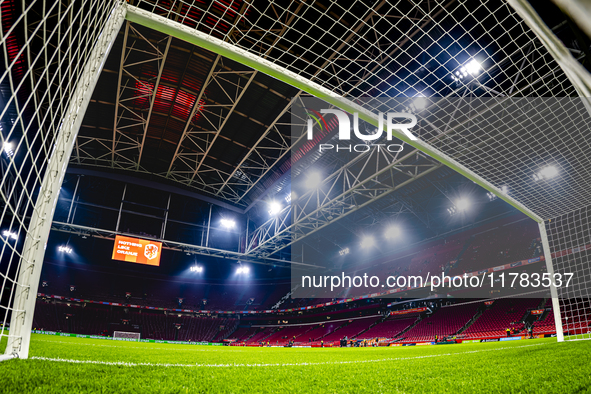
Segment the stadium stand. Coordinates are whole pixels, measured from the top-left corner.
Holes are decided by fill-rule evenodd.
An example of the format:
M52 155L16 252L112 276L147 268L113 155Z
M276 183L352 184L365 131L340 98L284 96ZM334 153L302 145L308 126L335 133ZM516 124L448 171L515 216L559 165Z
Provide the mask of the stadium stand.
M295 336L298 344L338 341L344 337L363 339L379 338L398 339L406 343L432 340L436 334L441 337L455 334L469 322L481 308L482 315L461 334L467 338L486 338L504 335L508 326L519 332L524 328L522 320L528 309L540 307L540 300L498 300L488 309L479 303L435 309L431 316L424 315L415 326L417 316L359 319L355 318L373 313L384 307L385 302L379 299L368 299L363 303L346 303L306 311L308 320L303 320L296 314L282 316L289 324L322 322L329 315L333 320L344 319L344 321L282 328L265 326L261 321L249 319L238 328L239 320L233 317L225 318L202 317L174 312L165 313L128 308L113 308L105 310L93 304L82 308L76 305L39 301L34 326L53 330L90 334L111 334L115 329L124 331L141 330L142 336L168 340L219 341L227 339L256 344L263 340L278 345L285 345ZM109 271L104 267L88 268L71 265L66 268L50 262L44 265L40 292L64 297L169 309L220 311L267 310L279 304L281 309L316 308L321 304L338 300L334 298L284 298L290 291L290 282L231 283L192 282L182 278L143 273L134 280L129 280L130 272ZM521 215L513 215L407 249L399 251L359 269L359 273L384 276L384 269L390 275L422 275L443 271L450 275L458 275L480 269L538 256L541 252L536 225ZM566 308L565 312L569 317L568 329L579 332L589 329L583 324L589 311L589 304L582 301ZM540 320L534 322L536 333L552 333L555 329L551 313L545 313ZM497 249L499 244L503 244L503 250ZM546 307L552 307L548 300Z
M261 329L253 336L246 342L249 344L257 344L262 341L266 341L266 340L271 334L277 330L277 327L267 327Z
M374 317L356 319L351 321L344 324L338 329L327 335L322 339L327 343L339 341L345 337L350 338L355 338L361 333L366 330L380 319L381 319L381 316L372 316Z
M114 331L121 331L140 332L144 338L164 340L197 341L221 341L236 329L239 320L231 318L196 317L178 313L161 313L141 311L130 308L117 307L103 308L92 306L82 306L75 304L48 302L38 299L34 321L34 328L47 331L68 332L82 334L111 336Z
M539 306L542 300L529 298L508 298L504 299L495 300L491 306L484 310L481 316L469 327L461 334L468 338L489 338L506 336L506 328L512 329L515 332L519 332L524 329L523 319L528 311Z
M591 306L589 298L578 298L576 299L572 299L568 304L564 303L561 306L561 312L566 323L563 323L563 330L571 335L580 334L585 334L590 332L591 328L589 325L589 317L591 314Z
M469 246L462 256L462 261L449 271L449 275L459 275L480 270L535 257L542 255L541 243L539 239L539 232L535 223L529 220L514 221L513 217L492 223L494 224L478 228L473 231L474 235Z
M486 305L483 301L437 307L438 303L430 302L434 313L421 312L385 317L375 314L380 305L366 305L361 307L337 310L331 309L291 318L287 326L259 324L268 317L247 316L243 322L232 316L224 317L215 315L199 316L182 312L138 309L121 306L86 304L39 298L34 319L34 328L39 330L110 336L116 331L140 332L142 338L164 340L196 341L209 341L220 342L226 340L240 344L258 345L262 342L275 346L285 346L292 340L298 345L335 344L343 338L364 340L378 338L387 342L395 341L406 343L432 342L436 334L440 339L456 335L460 339L486 339L506 336L506 328L512 328L514 335L524 335L526 322L533 322L535 334L551 334L555 332L553 316L551 312L551 300L508 298L495 300L491 305ZM584 314L589 313L588 303L581 301L579 308L570 310L568 331L585 332L589 329L584 323ZM537 317L528 313L533 309L545 310ZM362 313L366 316L347 318ZM326 322L329 317L334 321Z
M441 339L447 336L452 336L458 332L476 313L478 308L478 304L469 304L454 306L445 306L435 312L430 316L425 316L419 323L404 334L404 338L402 342L407 343L411 343L433 341L436 335Z
M284 346L293 340L294 341L304 342L308 340L309 337L308 334L314 327L313 325L301 325L295 326L281 327L271 335L267 338L265 340L270 342L270 344L280 346Z
M389 338L390 339L395 337L413 324L415 323L417 317L412 318L389 318L381 322L370 328L366 331L357 336L357 339Z
M552 307L552 300L553 299L549 298L544 305L545 312L540 316L540 319L534 322L533 334L551 334L556 332L555 322ZM567 331L566 326L563 330Z
M258 328L259 327L249 327L251 326L241 327L239 326L227 339L231 340L235 340L237 342L244 342L250 338L257 332Z
M70 266L65 270L60 266L49 263L45 263L41 280L47 284L39 288L40 292L68 297L111 302L126 303L145 306L155 306L165 308L179 308L197 310L247 310L268 309L290 290L290 284L286 282L274 283L230 283L220 284L209 282L189 282L185 278L151 275L133 276L134 280L130 280L129 273L113 272L106 272L98 270L91 270ZM183 301L179 306L179 297ZM70 290L73 285L75 290Z

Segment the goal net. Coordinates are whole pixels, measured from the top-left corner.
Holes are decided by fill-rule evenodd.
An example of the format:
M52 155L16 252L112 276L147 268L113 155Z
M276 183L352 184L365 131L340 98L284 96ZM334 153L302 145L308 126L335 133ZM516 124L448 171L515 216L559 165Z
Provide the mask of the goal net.
M172 34L243 63L350 110L357 108L348 97L572 97L581 93L539 37L505 0L432 2L382 1L370 4L356 0L345 2L247 2L138 0L131 2L112 0L78 0L70 2L39 0L24 2L9 0L0 2L1 23L0 50L0 147L0 319L11 331L0 331L0 343L6 343L6 355L27 358L37 290L53 213L67 162L71 159L82 166L111 156L110 168L139 168L137 161L121 165L108 131L95 144L114 149L99 158L91 157L88 140L82 144L76 139L86 107L106 58L127 17L128 24L140 24ZM537 124L516 134L509 126L501 136L493 127L431 130L412 143L413 148L437 158L545 224L548 234L546 260L558 272L574 272L578 277L573 286L558 292L563 310L557 326L582 339L590 323L589 312L590 265L588 258L589 231L587 211L591 204L590 146L579 113L570 120L574 127L541 128L547 112L539 113ZM258 238L247 251L250 256L268 255L290 241L288 235L295 223L278 218L272 231L253 231ZM253 187L252 181L270 165L253 150L236 169L235 187ZM363 102L364 120L375 120L378 109L370 100ZM538 175L545 166L555 166L559 171L550 180ZM376 176L369 174L354 181L363 186ZM583 51L576 51L577 61L586 55ZM503 195L502 187L508 185L509 195ZM331 220L338 220L339 211L334 212Z
M7 0L0 2L0 255L0 322L10 330L0 330L0 352L5 354L1 359L16 357L27 358L34 311L44 255L55 207L67 164L76 143L76 136L100 71L125 16L118 1L80 0L69 2L39 0L23 2ZM58 253L70 253L71 249L65 245Z
M140 333L133 332L115 331L114 330L113 336L113 340L132 341L139 341L140 339Z

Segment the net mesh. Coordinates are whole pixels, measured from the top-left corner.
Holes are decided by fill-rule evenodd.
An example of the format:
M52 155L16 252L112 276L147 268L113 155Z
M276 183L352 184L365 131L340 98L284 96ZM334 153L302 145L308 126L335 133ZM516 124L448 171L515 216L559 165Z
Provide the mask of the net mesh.
M589 116L585 102L560 98L577 96L576 91L558 64L527 25L506 2L429 1L425 2L388 1L372 2L358 1L325 3L217 1L210 3L139 0L135 5L225 41L274 63L344 97L460 97L476 110L454 126L446 123L445 112L453 113L462 100L426 108L428 112L442 112L439 123L419 123L421 139L449 156L495 186L507 190L510 196L542 219L561 217L573 228L577 227L568 214L591 204L588 143L585 137ZM478 105L468 99L476 97L492 97L499 100L491 107L483 103L484 116L478 114ZM518 98L556 97L553 102L519 102ZM382 108L368 100L360 104L376 113ZM553 233L552 244L565 242L566 234ZM580 289L587 289L589 279L582 275ZM589 262L582 261L575 267L580 273ZM563 291L564 302L576 294ZM494 111L503 112L503 119L495 119ZM587 297L586 291L579 291L576 296ZM530 105L526 110L519 108L522 104ZM580 228L581 236L589 233Z
M56 141L70 104L70 100L93 48L102 32L115 1L85 0L68 2L40 1L19 2L6 0L0 2L1 23L0 48L0 155L0 243L0 323L8 326L13 310L13 301L17 292L28 285L22 282L17 276L22 266L32 265L31 261L25 261L23 248L26 239L34 235L29 225L48 165L51 153L56 147ZM4 337L9 336L9 331L4 330L0 332L0 343L6 344Z
M589 295L589 284L591 280L591 267L589 263L591 256L591 206L587 206L550 220L546 222L546 230L548 234L549 244L553 260L553 265L555 272L560 274L573 273L572 282L566 287L557 288L560 300L561 317L565 339L589 339L591 336L589 324L590 323L591 307Z
M558 65L527 26L504 1L440 1L412 2L404 1L292 2L288 1L246 2L231 0L198 1L138 0L131 4L223 40L299 75L345 97L437 96L442 97L567 97L575 95L575 90ZM2 245L0 259L2 321L8 322L22 259L22 249L29 230L29 221L50 156L77 81L116 1L80 0L68 2L3 0L0 5L2 23L0 40L2 68L0 78L1 176L0 193L2 205L0 220ZM533 108L533 116L513 108L512 122L523 123L522 133L514 134L511 121L506 123L500 135L494 123L451 129L448 125L421 125L420 138L474 171L478 175L499 187L508 185L511 196L545 219L556 218L548 224L551 247L557 252L589 237L586 207L591 206L588 143L584 136L588 116L582 104L558 101L550 106ZM565 309L579 315L581 324L587 324L589 264L583 252L554 258L557 270L574 270L580 280L574 288L563 293ZM545 122L547 112L566 124ZM544 168L554 166L558 173L550 179ZM380 108L369 100L363 106L377 112ZM474 59L479 66L477 71L467 69ZM494 153L502 142L502 153Z

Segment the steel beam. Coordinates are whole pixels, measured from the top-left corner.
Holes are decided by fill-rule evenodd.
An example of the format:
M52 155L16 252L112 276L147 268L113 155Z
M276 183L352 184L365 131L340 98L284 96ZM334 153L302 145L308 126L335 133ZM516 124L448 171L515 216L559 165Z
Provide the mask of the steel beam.
M136 169L138 169L140 165L144 147L147 134L153 109L154 103L155 102L161 78L165 65L172 39L172 36L169 36L167 42L165 50L163 55L161 61L156 82L154 86L149 109L147 117L145 121L144 131L141 144L140 145L140 150L138 160L136 165Z
M258 156L258 160L263 160L263 155L259 153L259 149L263 146L263 143L272 132L274 130L280 133L276 128L276 124L285 113L290 109L292 105L302 93L300 90L294 97L278 115L271 124L265 131L261 137L257 140L253 146L223 183L216 195L222 192L229 183L232 178L239 171L246 173L245 169L242 167L247 160L257 160L256 156ZM260 167L264 171L256 180L247 183L248 189L241 194L237 194L237 202L240 202L260 180L267 174L269 170L273 168L276 162L285 156L285 155L291 148L290 144L281 137L285 145L276 148L282 150L277 159L271 164L265 164Z
M253 68L289 84L322 99L327 102L350 113L358 112L359 118L373 125L378 126L378 115L342 96L316 83L281 66L248 51L225 42L209 35L168 19L133 6L128 6L127 19L134 22L199 46ZM435 159L447 165L508 203L538 222L543 221L540 217L520 202L510 196L503 194L501 189L472 171L445 153L431 146L426 142L420 139L412 140L404 134L403 130L393 130L393 136L428 154Z
M227 260L245 262L264 265L281 266L290 265L296 267L321 268L325 267L297 262L266 257L252 256L242 253L203 246L147 237L142 237L146 239L162 242L164 248L175 251L219 258ZM79 235L88 235L99 238L108 239L114 239L117 234L125 234L117 231L60 222L53 222L50 230ZM126 234L134 238L135 234Z

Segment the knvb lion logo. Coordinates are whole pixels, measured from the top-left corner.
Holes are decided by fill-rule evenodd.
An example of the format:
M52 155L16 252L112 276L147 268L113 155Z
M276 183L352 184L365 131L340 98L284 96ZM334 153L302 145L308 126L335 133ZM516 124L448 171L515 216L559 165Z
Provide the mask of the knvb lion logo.
M359 115L356 111L353 115L353 121L352 128L349 116L346 112L336 109L321 109L320 112L306 107L308 117L307 122L307 139L312 141L315 122L321 130L328 130L328 124L322 114L332 114L336 116L339 124L339 141L351 141L351 128L356 137L365 143L355 145L351 144L347 145L321 144L318 146L320 151L330 150L354 152L360 153L369 151L373 147L379 149L384 148L393 153L402 151L404 145L398 144L376 144L370 142L380 139L385 129L387 141L392 141L393 135L393 130L400 130L409 140L417 140L417 137L412 134L409 129L413 127L417 124L417 120L416 116L410 113L390 112L386 114L386 120L384 128L384 114L380 112L378 116L378 128L374 134L363 134L359 129ZM406 123L398 123L397 120L406 120Z
M158 246L157 246L153 244L149 244L145 246L144 251L144 256L149 260L151 260L157 257L158 255L158 250L159 250Z

